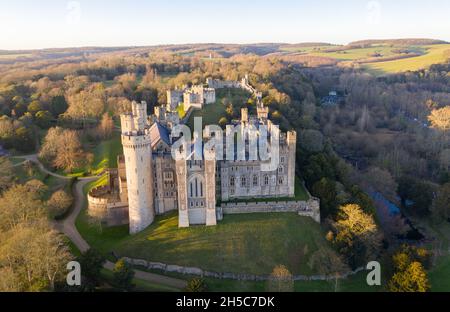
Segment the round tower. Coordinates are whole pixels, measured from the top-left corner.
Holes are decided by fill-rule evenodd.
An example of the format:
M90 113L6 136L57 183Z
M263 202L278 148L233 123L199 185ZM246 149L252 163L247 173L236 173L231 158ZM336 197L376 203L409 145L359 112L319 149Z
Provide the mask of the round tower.
M154 205L153 184L151 139L149 129L146 125L146 113L142 110L144 105L133 103L133 115L124 115L121 117L122 129L122 142L124 154L127 180L129 211L129 222L130 234L134 234L143 230L153 222L155 214Z

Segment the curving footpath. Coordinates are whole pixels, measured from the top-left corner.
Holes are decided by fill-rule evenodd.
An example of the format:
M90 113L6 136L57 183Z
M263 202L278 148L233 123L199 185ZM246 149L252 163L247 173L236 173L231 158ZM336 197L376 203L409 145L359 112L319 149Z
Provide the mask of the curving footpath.
M94 176L92 177L83 177L78 179L79 181L75 183L73 190L74 198L74 204L71 213L63 220L53 222L55 229L66 235L79 250L83 253L90 249L89 245L80 234L75 225L76 220L84 205L85 199L83 190L84 186L91 182L96 180L100 176ZM188 283L184 280L178 279L134 269L135 274L135 278L157 284L168 286L179 289L184 289ZM42 172L60 179L69 180L72 178L54 173L46 169L42 163L38 159L37 154L22 156L16 156L15 158L25 159L25 161L30 161L36 164ZM114 263L110 261L105 261L104 268L108 270L113 270L114 266Z

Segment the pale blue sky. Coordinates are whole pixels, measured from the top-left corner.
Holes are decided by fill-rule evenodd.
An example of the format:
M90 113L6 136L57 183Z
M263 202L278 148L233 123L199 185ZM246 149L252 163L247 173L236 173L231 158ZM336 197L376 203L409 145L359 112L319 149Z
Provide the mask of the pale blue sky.
M423 37L450 40L450 0L381 0L377 1L365 0L318 0L314 1L298 0L257 1L247 0L192 0L188 1L176 0L131 0L125 1L107 0L82 0L78 1L54 0L42 0L38 1L26 0L0 0L0 49L24 49L58 47L146 45L181 43L201 43L205 42L228 43L284 42L291 43L314 41L337 43L347 43L355 40L381 38L414 38Z

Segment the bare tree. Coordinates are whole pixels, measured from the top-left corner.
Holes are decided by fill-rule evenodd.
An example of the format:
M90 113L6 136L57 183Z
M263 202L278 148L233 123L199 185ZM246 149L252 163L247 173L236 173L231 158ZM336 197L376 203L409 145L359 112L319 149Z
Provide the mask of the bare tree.
M289 270L283 265L277 265L273 270L269 278L268 285L268 290L274 292L292 292L294 289L294 282L293 277Z

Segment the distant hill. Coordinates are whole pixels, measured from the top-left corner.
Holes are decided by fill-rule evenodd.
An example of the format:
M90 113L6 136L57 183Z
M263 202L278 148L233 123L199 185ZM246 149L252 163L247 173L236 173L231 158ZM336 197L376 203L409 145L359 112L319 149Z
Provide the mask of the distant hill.
M413 45L421 46L422 45L447 44L448 42L441 40L421 38L413 38L409 39L385 39L369 40L365 40L355 41L348 44L348 46L365 46L385 44L410 46Z
M294 48L312 47L319 46L332 46L334 45L330 43L318 42L305 42L303 43L287 44L283 46L288 46Z

